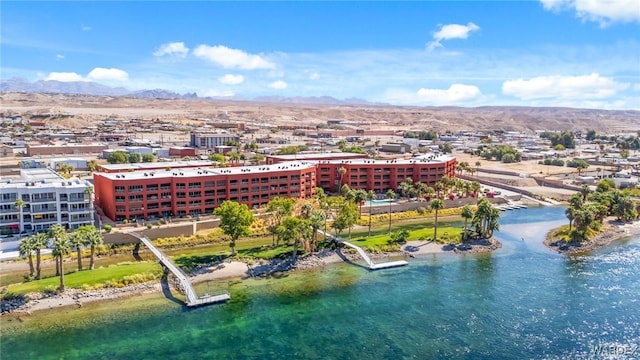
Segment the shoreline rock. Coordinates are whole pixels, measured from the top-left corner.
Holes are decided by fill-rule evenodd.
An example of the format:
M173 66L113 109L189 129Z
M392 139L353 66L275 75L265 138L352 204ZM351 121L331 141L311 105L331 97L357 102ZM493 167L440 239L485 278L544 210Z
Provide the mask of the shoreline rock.
M557 240L549 238L545 239L543 243L546 247L558 253L569 256L574 256L583 255L591 251L599 249L607 246L614 242L630 236L640 235L640 221L636 221L631 223L622 223L618 221L609 221L603 231L591 239L583 242L566 242L562 240Z

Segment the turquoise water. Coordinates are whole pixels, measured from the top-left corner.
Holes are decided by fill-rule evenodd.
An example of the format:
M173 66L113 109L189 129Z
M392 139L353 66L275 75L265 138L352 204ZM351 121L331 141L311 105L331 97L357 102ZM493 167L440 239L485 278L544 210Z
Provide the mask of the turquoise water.
M387 205L391 202L395 203L396 201L397 200L389 199L384 199L380 200L367 200L364 202L366 206L367 206L374 205L372 206L381 205Z
M231 303L187 311L165 298L119 312L117 304L106 304L89 319L74 321L84 309L70 311L47 325L36 325L27 319L22 323L3 323L0 359L11 359L370 359L544 359L639 358L640 336L640 238L630 239L585 257L567 258L553 253L540 245L547 229L566 222L562 208L532 208L504 212L498 236L504 247L493 254L472 256L440 255L412 260L407 267L371 272L352 265L340 264L318 272L301 273L278 279L245 282L231 285L232 299ZM612 346L617 353L608 352L594 357L591 351L598 346Z

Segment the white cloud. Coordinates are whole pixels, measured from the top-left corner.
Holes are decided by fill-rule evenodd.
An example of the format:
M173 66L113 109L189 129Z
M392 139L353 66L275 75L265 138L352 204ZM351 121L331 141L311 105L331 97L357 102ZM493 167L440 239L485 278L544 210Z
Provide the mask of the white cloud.
M316 72L314 72L310 74L309 77L310 80L316 80L320 79L320 75Z
M409 92L401 90L396 90L388 91L385 100L392 103L422 105L433 105L437 106L448 105L469 105L474 104L483 99L483 95L478 87L474 85L458 84L452 84L449 88L445 89L425 88L421 88L416 92Z
M229 48L222 45L214 46L200 45L194 49L193 54L198 57L209 61L219 65L225 68L235 68L247 70L262 69L271 69L275 68L275 64L267 60L260 55L250 54L242 50Z
M64 82L87 81L80 75L74 72L52 72L47 75L48 76L44 79L48 81L50 80Z
M558 12L564 10L575 10L577 16L584 20L597 22L602 26L606 26L613 22L640 22L640 3L636 0L540 0L544 8L551 11Z
M185 46L184 42L172 42L163 44L152 54L157 57L168 56L176 58L185 58L189 52L189 48Z
M104 68L96 67L89 73L87 77L91 80L116 81L128 81L128 73L122 70L114 68Z
M613 79L601 76L597 73L593 73L588 75L572 76L562 76L558 75L550 76L541 76L528 79L518 79L505 81L502 86L502 90L503 94L517 97L523 100L527 100L547 98L564 99L601 99L613 97L619 92L629 88L630 84L617 82Z
M459 39L467 39L471 32L477 31L481 28L472 22L469 22L467 25L455 24L440 25L440 29L433 33L434 40L427 44L429 50L432 50L438 47L442 47L443 46L441 42L444 40Z
M64 59L65 56L61 54L56 54L56 58L57 60L61 60Z
M226 74L225 75L219 78L218 79L219 82L223 84L230 85L236 85L240 84L244 82L244 76L240 75Z
M81 30L87 32L92 30L93 29L89 26L85 25L81 25Z
M288 84L280 79L269 84L268 87L274 89L280 90L285 89L288 87Z

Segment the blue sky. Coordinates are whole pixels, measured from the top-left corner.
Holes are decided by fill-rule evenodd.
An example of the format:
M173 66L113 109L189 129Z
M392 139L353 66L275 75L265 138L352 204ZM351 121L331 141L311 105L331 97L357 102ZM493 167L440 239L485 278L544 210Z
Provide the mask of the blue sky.
M452 105L468 107L490 105L559 106L613 109L640 109L640 0L534 0L528 1L319 2L150 2L46 2L2 1L1 6L1 78L21 77L31 80L89 81L136 90L161 88L181 93L196 92L201 96L213 96L251 98L257 96L331 96L341 99L353 97L393 104L435 106Z

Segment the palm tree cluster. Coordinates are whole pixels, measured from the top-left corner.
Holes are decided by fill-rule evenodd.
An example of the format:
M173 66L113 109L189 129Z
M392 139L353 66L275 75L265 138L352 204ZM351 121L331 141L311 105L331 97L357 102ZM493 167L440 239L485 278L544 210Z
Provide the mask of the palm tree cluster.
M456 178L451 178L447 176L443 176L433 187L430 187L424 183L420 182L415 182L409 177L398 185L398 192L403 196L408 199L415 197L419 200L423 199L428 202L435 196L439 198L443 198L444 194L455 193L466 196L476 196L481 189L481 185L476 181L469 182Z
M608 216L615 216L617 220L626 222L638 219L640 208L640 202L635 201L627 194L620 190L616 189L615 184L611 179L603 179L598 183L593 193L587 185L583 185L580 191L572 196L566 209L565 214L569 221L569 239L573 241L583 241L587 239L590 231L597 231L601 226L604 220Z
M56 262L56 276L60 276L60 291L65 291L64 276L64 258L71 253L72 249L77 250L78 270L83 270L82 259L82 250L87 247L91 247L90 264L89 269L94 269L95 248L103 243L103 239L102 235L94 226L90 225L82 226L69 234L64 227L59 224L55 224L49 228L48 233L36 233L31 236L22 239L19 246L20 256L28 258L30 270L29 278L41 279L41 251L46 248L52 245L52 253ZM34 252L36 257L36 265L33 264L33 256Z

